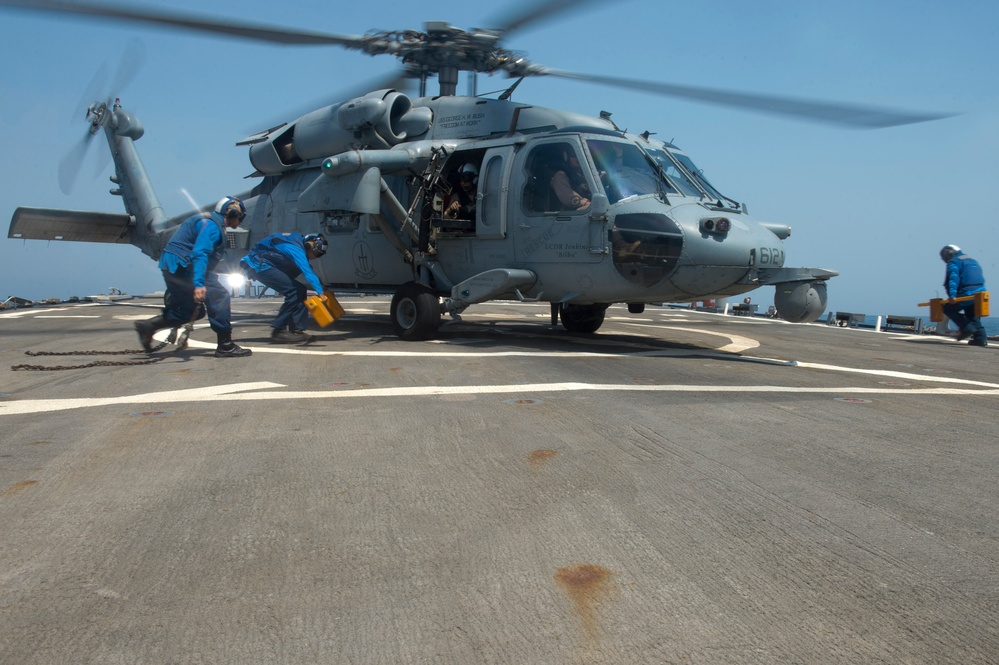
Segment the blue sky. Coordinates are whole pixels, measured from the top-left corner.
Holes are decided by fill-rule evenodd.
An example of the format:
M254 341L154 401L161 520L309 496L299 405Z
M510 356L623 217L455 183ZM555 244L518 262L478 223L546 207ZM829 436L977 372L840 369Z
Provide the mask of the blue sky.
M851 130L760 115L560 79L537 78L522 82L514 99L594 115L606 109L623 129L652 131L684 148L722 192L747 204L751 214L794 228L786 243L787 265L832 268L842 273L829 284L829 309L877 314L917 313L916 303L940 294L944 266L936 255L942 245L954 242L979 259L995 289L999 283L999 209L992 200L999 185L999 4L982 0L842 0L833 4L779 0L702 0L696 3L661 0L613 0L518 33L504 45L526 52L532 61L557 68L597 74L961 115L935 122L871 131ZM106 61L116 65L130 37L142 40L146 64L125 90L113 92L142 120L147 133L136 145L169 215L189 210L182 187L202 203L247 188L252 167L235 141L310 101L351 89L396 67L391 57L374 58L334 47L283 47L113 23L4 10L0 12L0 103L4 142L0 182L0 225L4 230L17 205L120 212L119 199L108 195L110 164L95 178L95 156L86 162L70 196L60 192L57 176L58 162L84 136L85 124L74 114L97 69ZM0 237L0 294L37 298L106 293L110 286L140 294L163 288L156 265L133 247L9 240ZM483 26L512 3L485 10L482 3L422 3L380 0L358 3L300 0L282 5L256 0L180 0L135 3L342 34L361 34L372 29L421 28L426 20L445 20L459 27ZM479 93L504 88L507 79L480 77ZM772 302L772 287L752 293L755 302Z

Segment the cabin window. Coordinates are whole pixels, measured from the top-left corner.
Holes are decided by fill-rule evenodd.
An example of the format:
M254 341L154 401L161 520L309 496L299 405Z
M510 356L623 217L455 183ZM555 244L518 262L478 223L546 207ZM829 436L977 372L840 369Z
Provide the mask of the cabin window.
M496 239L505 237L506 225L504 221L505 193L503 185L504 167L504 152L510 152L507 148L498 150L488 155L484 162L479 186L478 203L478 224L476 235L481 238Z

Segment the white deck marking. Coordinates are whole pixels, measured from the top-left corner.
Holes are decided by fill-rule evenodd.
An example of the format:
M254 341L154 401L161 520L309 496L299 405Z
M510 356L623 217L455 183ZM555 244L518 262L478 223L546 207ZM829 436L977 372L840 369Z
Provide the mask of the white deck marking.
M921 388L865 387L804 387L782 386L606 384L580 382L465 386L420 386L310 391L276 390L287 386L269 382L244 383L116 397L47 399L0 402L0 416L129 404L165 404L191 402L369 398L456 396L596 391L612 392L810 394L847 395L910 395L999 396L999 384L889 370L862 369L824 364L732 355L736 352L758 347L759 343L751 338L686 327L659 326L685 332L724 337L731 342L717 350L703 349L688 350L660 349L604 353L588 351L571 352L559 351L364 351L323 350L307 346L252 346L254 352L312 356L481 358L508 357L620 358L625 357L697 357L722 359L733 362L750 362L801 369L870 375L923 383L957 384L976 388L939 387ZM216 344L190 340L190 347L212 349ZM157 338L163 339L169 331L159 331Z
M926 382L951 383L992 388L999 388L999 384L947 377L937 376L929 376L889 370L878 370L843 367L816 363L796 362L798 367L848 373L856 373Z
M287 346L277 345L248 347L255 353L280 353L292 355L343 356L366 357L437 357L441 358L496 357L562 357L566 358L583 357L595 359L604 358L641 357L686 357L693 356L723 359L738 362L749 362L848 373L855 373L921 382L957 384L987 388L999 388L999 383L982 382L936 375L927 375L889 370L864 369L833 365L747 356L731 355L743 350L759 347L759 343L751 338L684 327L674 329L724 337L733 342L716 350L683 350L663 349L610 353L579 351L505 351L499 352L466 350L458 351L351 351L323 350L307 346ZM215 349L215 344L189 339L189 346L196 348ZM170 331L160 331L155 336L162 341ZM203 324L195 327L208 327Z
M55 312L63 312L72 308L70 307L62 307L41 309L31 308L19 308L9 311L4 311L0 312L0 317L5 318L21 318L28 317L41 318L39 315ZM73 308L102 306L98 303L75 304L71 307Z
M720 333L713 331L686 327L670 326L658 326L657 328L700 333L706 335L725 337L732 342L717 349L718 352L738 353L742 351L759 347L759 342L751 338L727 333Z
M283 384L267 382L253 382L200 388L113 397L48 399L0 402L0 415L10 415L82 408L120 404L136 404L171 403L197 401L214 401L214 397L231 398L233 393L270 388L282 388Z
M948 388L905 389L889 388L839 387L745 386L609 384L580 383L576 382L502 385L444 386L420 386L323 391L295 391L245 392L286 386L268 382L257 382L115 397L31 400L0 402L0 415L18 415L114 405L139 404L143 405L223 401L228 403L267 400L378 398L465 395L560 393L589 391L606 392L702 393L821 394L890 394L928 396L999 396L999 388L989 390Z

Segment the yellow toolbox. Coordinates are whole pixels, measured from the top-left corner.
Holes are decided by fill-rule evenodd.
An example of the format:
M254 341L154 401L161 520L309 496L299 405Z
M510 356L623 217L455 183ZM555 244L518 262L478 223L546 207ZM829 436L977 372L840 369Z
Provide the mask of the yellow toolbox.
M975 293L969 296L965 296L953 299L956 302L966 302L973 301L975 306L974 313L976 317L986 317L990 315L990 303L989 292L985 291ZM943 306L946 300L941 298L934 298L927 302L919 303L918 306L930 306L930 322L939 322L944 320Z
M327 291L323 294L327 297L325 304L321 297L317 295L306 298L305 303L313 318L319 326L325 328L346 313L331 291Z

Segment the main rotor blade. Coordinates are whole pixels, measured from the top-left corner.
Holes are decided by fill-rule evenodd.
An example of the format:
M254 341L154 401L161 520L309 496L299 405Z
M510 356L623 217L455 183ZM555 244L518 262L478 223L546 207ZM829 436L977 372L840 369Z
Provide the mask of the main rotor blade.
M598 0L536 0L520 10L512 13L504 18L499 18L491 22L492 29L505 35L525 28L532 24L539 23L569 9L580 10L585 4L591 4Z
M0 6L12 7L29 10L55 12L150 24L258 41L290 45L336 45L360 49L363 42L363 37L330 34L272 27L256 24L235 22L230 19L216 19L184 13L132 8L113 4L92 2L72 2L68 0L0 0Z
M721 106L747 109L767 114L784 116L856 128L871 129L911 124L953 117L954 113L919 113L848 104L814 101L787 97L751 94L722 90L585 74L539 67L536 74L593 82L621 88L644 91L667 96L689 99Z

